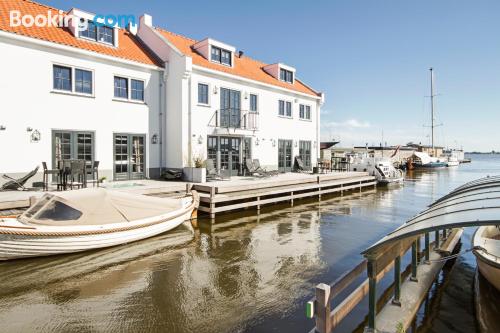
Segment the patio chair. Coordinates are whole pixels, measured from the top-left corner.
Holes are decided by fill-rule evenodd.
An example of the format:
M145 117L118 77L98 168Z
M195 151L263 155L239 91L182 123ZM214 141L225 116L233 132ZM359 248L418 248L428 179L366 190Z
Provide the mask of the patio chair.
M36 167L36 168L24 176L18 179L15 179L9 176L4 174L3 178L9 180L1 186L0 190L19 190L17 189L27 190L24 186L28 180L34 176L38 172L39 166Z
M255 169L256 172L261 172L266 173L272 176L276 176L280 173L279 172L278 170L269 170L269 171L266 169L261 167L259 159L253 159L253 165Z
M250 176L261 177L267 177L272 175L268 173L261 169L262 170L256 170L256 169L253 163L253 160L249 158L245 159L245 167Z
M85 165L86 169L86 176L91 175L92 179L86 179L86 182L89 183L89 182L93 184L93 187L95 187L96 183L99 188L99 175L98 171L99 161L94 161L90 167L87 167L87 165Z
M299 156L295 156L294 168L295 172L297 172L302 173L306 171L304 164L302 160Z
M166 180L181 180L182 178L183 173L182 169L169 168L169 169L164 170L162 174L162 178Z
M71 191L75 186L78 189L83 187L86 186L86 178L85 161L83 160L72 160L70 163L69 179L66 185L70 187Z
M230 176L226 174L220 172L215 168L215 164L213 160L214 159L207 159L206 162L206 166L207 180L229 180Z
M60 174L60 170L58 169L48 169L47 164L46 162L42 162L43 170L43 186L45 191L48 191L49 183L49 176L52 175L58 175Z

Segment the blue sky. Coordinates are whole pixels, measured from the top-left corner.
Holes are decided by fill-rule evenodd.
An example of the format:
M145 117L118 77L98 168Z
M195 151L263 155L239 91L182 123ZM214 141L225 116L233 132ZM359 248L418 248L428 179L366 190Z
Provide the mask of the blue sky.
M500 1L423 0L413 1L362 1L354 0L332 1L165 1L43 0L41 2L66 10L74 7L100 14L151 14L155 25L197 39L211 37L235 46L247 55L269 63L280 61L297 68L297 77L327 95L321 117L322 139L339 138L343 145L379 144L382 140L390 145L411 142L429 143L429 129L422 126L430 124L429 89L429 66L435 67L437 93L441 94L436 99L437 122L445 125L437 129L436 144L451 146L462 146L467 150L500 150L500 19Z

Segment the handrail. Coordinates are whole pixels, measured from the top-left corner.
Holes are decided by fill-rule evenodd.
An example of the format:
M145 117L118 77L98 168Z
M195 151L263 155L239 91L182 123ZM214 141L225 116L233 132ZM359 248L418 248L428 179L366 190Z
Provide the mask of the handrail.
M243 110L235 108L227 108L223 109L216 109L209 121L208 126L224 128L245 129L254 131L258 129L258 121L259 113L255 111Z

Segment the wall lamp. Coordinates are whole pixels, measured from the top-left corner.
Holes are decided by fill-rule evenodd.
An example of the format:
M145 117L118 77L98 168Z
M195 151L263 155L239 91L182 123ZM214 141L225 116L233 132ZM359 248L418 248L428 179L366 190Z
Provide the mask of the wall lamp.
M6 127L4 125L0 125L0 130L4 131L5 129L6 131Z
M26 130L28 132L32 132L33 130L33 128L29 127L27 127Z
M255 143L256 146L258 146L260 142L258 138L256 138Z
M158 136L155 132L151 138L151 143L154 144L158 144Z
M201 134L198 138L198 144L201 144L199 145L203 144L203 140L204 140L202 135Z
M215 87L214 85L213 94L217 94L218 93L218 89L216 85Z

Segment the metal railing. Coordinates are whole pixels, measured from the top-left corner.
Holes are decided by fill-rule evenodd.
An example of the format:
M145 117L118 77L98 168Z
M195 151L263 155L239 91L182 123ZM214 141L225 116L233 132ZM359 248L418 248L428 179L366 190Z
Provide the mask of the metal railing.
M229 128L250 130L254 131L258 129L259 113L254 111L243 110L232 108L227 109L220 109L216 110L210 119L209 126L221 128Z

